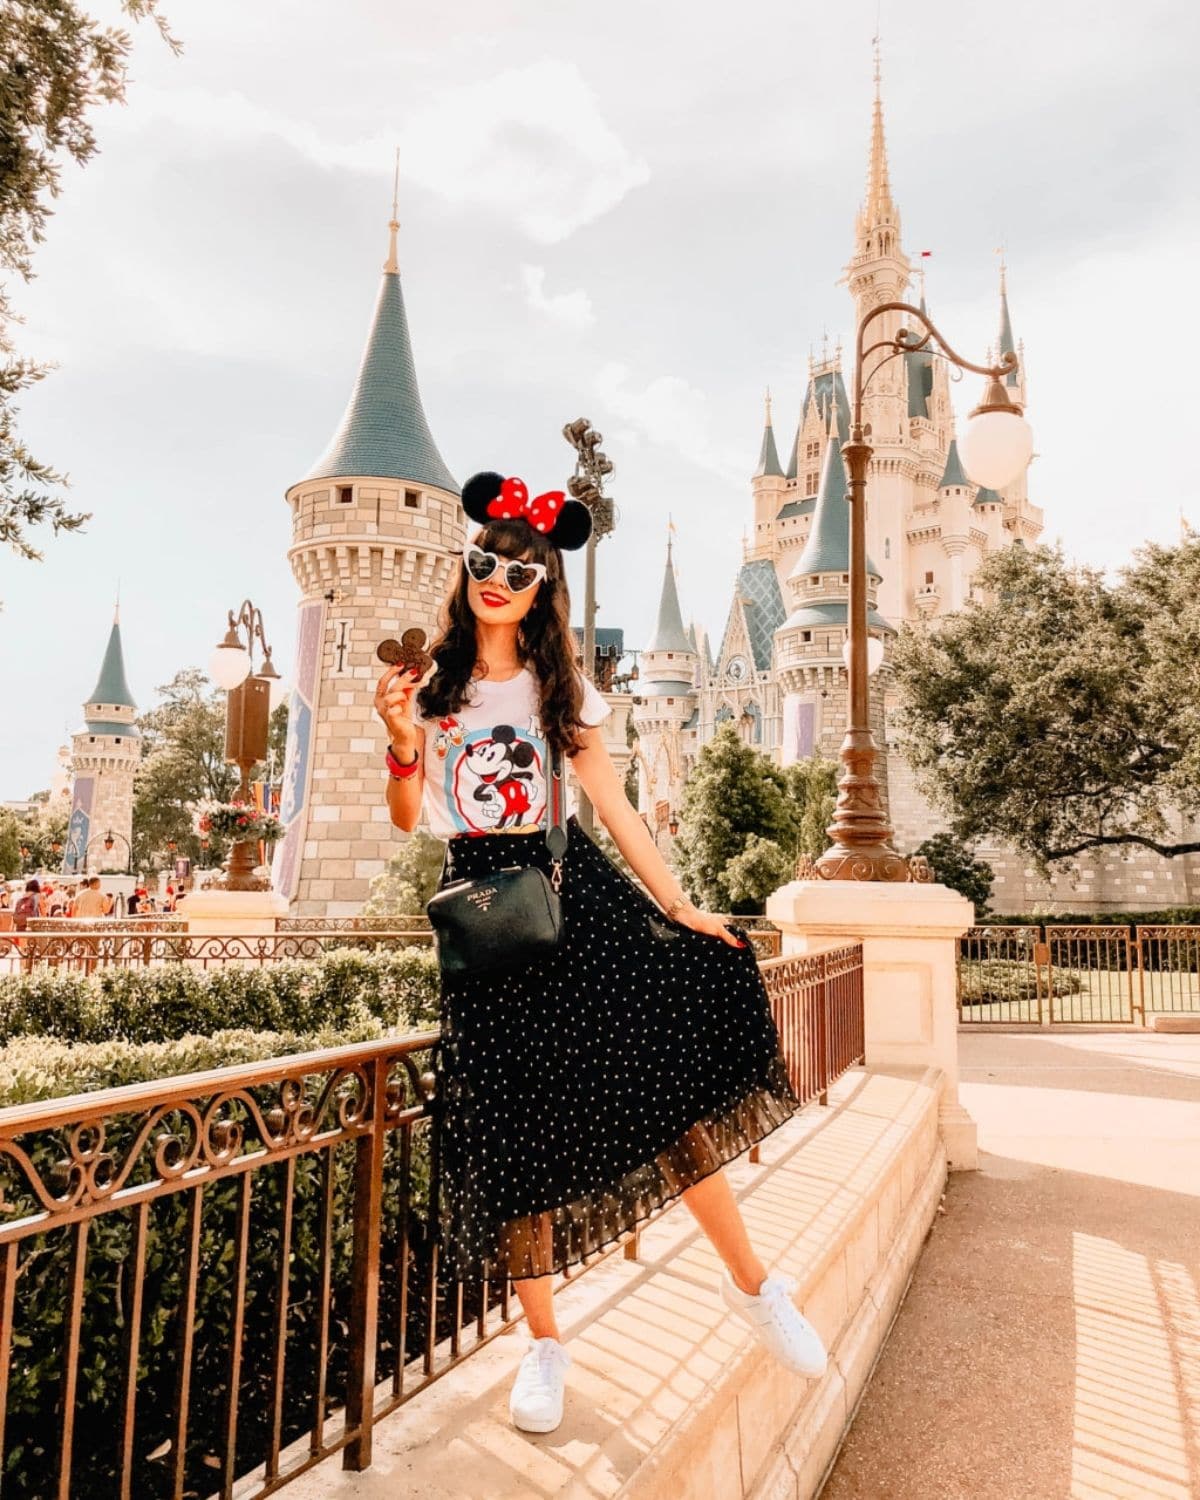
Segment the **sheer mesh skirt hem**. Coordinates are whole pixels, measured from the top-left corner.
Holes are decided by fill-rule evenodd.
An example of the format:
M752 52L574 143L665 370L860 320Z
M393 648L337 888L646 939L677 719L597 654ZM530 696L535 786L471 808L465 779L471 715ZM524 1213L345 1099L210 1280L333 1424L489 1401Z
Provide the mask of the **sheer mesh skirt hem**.
M553 1275L594 1255L678 1198L683 1192L745 1153L793 1116L799 1105L782 1068L769 1084L759 1084L732 1105L691 1125L683 1134L652 1157L609 1184L580 1193L565 1203L505 1220L483 1239L483 1249L457 1237L452 1224L443 1228L441 1273L447 1280L469 1282L507 1276L514 1280Z

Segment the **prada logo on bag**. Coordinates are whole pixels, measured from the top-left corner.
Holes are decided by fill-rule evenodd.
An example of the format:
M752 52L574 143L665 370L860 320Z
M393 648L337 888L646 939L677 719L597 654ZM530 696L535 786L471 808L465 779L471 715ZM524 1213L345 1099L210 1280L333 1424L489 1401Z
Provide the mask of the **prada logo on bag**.
M467 893L467 898L480 912L487 912L494 897L497 893L497 887L482 887Z

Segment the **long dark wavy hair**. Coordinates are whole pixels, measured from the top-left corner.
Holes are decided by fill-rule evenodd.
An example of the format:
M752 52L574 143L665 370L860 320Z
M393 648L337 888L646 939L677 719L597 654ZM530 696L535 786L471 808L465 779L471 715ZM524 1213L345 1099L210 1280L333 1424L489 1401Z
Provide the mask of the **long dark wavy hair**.
M575 645L570 625L570 601L561 552L547 538L536 532L522 519L490 521L474 538L475 545L504 557L543 563L548 571L539 586L533 606L518 627L517 648L520 662L531 669L540 687L540 722L549 746L569 757L582 747L579 737L582 692L575 664ZM419 711L426 719L443 718L463 709L477 666L476 618L468 599L468 577L465 564L461 564L442 609L442 632L431 648L438 669L417 697Z

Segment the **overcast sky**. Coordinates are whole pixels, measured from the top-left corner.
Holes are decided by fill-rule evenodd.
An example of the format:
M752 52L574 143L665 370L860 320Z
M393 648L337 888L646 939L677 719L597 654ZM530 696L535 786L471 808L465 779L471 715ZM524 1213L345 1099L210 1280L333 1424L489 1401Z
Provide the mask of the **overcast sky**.
M781 451L791 438L812 347L852 331L843 274L866 173L876 1L751 0L751 4L462 0L440 7L387 0L162 0L185 52L174 59L149 26L139 30L127 105L99 117L102 154L82 171L70 166L32 287L18 290L22 348L61 366L23 405L23 432L39 456L70 472L77 506L95 513L86 533L48 541L42 565L0 556L0 798L41 788L96 676L119 580L129 680L143 708L180 666L205 663L228 609L249 594L263 609L281 670L290 671L295 600L284 493L326 444L348 397L385 256L394 145L402 147L401 266L426 410L441 450L457 477L495 466L549 489L567 473L563 421L590 416L615 460L620 529L599 551L600 620L640 645L654 622L668 513L674 513L683 610L720 637L749 503L766 384L772 386ZM1014 331L1024 340L1037 453L1029 488L1055 538L1077 559L1117 567L1143 539L1176 540L1181 508L1200 527L1194 432L1198 7L1183 0L1071 3L882 0L883 91L891 175L909 255L927 249L929 307L956 348L979 360L996 332L997 245L1006 244ZM960 419L978 393L973 378L958 389Z

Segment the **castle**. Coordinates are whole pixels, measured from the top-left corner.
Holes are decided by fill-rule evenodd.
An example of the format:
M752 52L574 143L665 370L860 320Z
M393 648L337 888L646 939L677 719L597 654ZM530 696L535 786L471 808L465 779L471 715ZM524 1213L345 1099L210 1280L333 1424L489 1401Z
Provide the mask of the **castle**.
M382 791L382 735L372 705L376 642L417 623L430 631L465 535L458 486L437 448L421 403L400 280L394 212L388 254L358 374L341 423L321 457L285 491L291 519L290 561L300 592L296 661L280 815L286 829L273 861L273 884L298 916L337 918L357 914L396 843ZM848 438L850 411L840 354L826 351L811 366L794 438L782 462L769 400L759 459L751 480L753 516L722 637L715 652L703 630L684 624L669 545L655 632L640 658L636 693L606 693L616 708L606 740L620 770L628 754L623 726L632 711L641 809L665 848L695 757L723 721L732 721L745 740L783 765L815 753L836 759L845 730L849 539L841 443ZM869 364L864 413L874 450L868 481L869 626L874 666L871 715L895 847L909 854L938 824L890 732L896 701L888 648L901 622L931 618L963 607L982 559L999 548L1037 542L1043 512L1030 501L1024 473L1000 494L971 484L958 457L946 362L923 349ZM1149 853L1120 854L1089 864L1084 890L1037 882L1026 862L1004 849L980 849L998 873L996 909L1027 910L1038 899L1077 909L1183 902L1200 872ZM846 273L855 327L869 309L904 297L914 276L889 178L877 59L867 182ZM1002 266L997 353L1021 352L1008 384L1023 407L1027 397L1023 348L1014 339ZM872 324L872 340L894 337L901 317L891 312Z
M131 863L134 780L141 753L140 733L135 722L136 706L126 676L118 611L113 622L97 681L84 706L85 725L72 735L70 766L71 782L71 809L63 861L63 874L76 875L98 870L127 870Z
M684 625L669 543L656 627L642 655L633 711L640 808L663 849L669 850L686 780L699 752L725 720L732 722L743 739L783 766L814 754L836 761L847 725L847 617L849 586L849 511L840 446L849 436L850 406L838 351L811 363L794 439L782 463L768 400L760 453L751 481L753 516L720 644L714 652L701 628ZM880 753L877 770L896 849L907 855L943 823L914 780L893 730L898 703L887 649L901 623L926 620L960 609L972 596L973 578L984 557L1006 546L1035 544L1043 529L1042 510L1029 499L1025 472L1000 494L971 484L958 455L946 362L923 349L892 356L879 352L865 361L863 417L874 452L869 467L866 511L872 730ZM1200 898L1200 856L1167 859L1134 847L1083 858L1077 877L1061 870L1044 881L1023 855L990 843L976 850L996 874L991 906L998 912L1135 910L1189 904ZM877 56L867 183L845 272L855 329L873 306L907 297L914 269L902 246L900 214L890 186ZM1019 352L1020 366L1005 379L1017 404L1028 408L1024 344L1015 342L1002 263L996 354ZM871 323L869 344L894 338L904 317L893 310ZM1198 825L1179 816L1180 835Z
M786 464L781 459L768 395L765 428L751 484L753 519L719 648L713 653L702 633L684 627L669 553L655 633L642 655L634 722L638 733L639 805L659 835L681 804L684 781L699 751L723 721L732 721L744 739L784 766L814 753L836 759L846 727L846 645L849 584L849 512L841 444L848 440L851 413L839 350L810 362L809 378ZM873 639L872 726L889 774L882 778L899 848L913 847L928 831L926 811L886 752L890 680L888 645L901 621L926 618L962 607L981 559L1002 546L1036 541L1042 530L1042 511L1029 501L1024 474L1001 495L970 484L958 456L946 363L926 350L869 362L863 414L874 450L869 473L867 521L869 633ZM866 190L855 224L853 251L844 276L852 298L854 326L879 303L905 299L913 268L901 244L900 214L889 180L878 63ZM1002 270L998 349L1016 351ZM891 311L871 324L871 342L891 338L902 325L902 315ZM1024 360L1009 380L1016 401L1026 403Z

